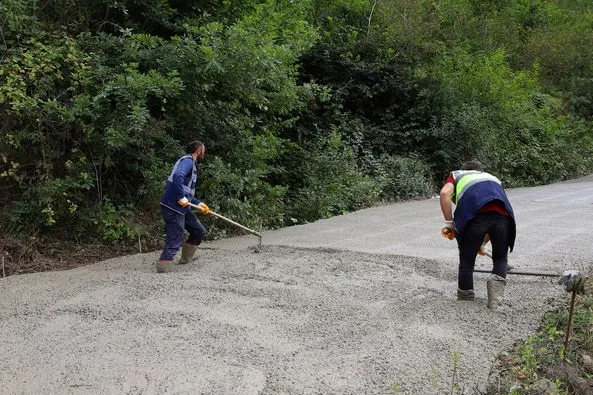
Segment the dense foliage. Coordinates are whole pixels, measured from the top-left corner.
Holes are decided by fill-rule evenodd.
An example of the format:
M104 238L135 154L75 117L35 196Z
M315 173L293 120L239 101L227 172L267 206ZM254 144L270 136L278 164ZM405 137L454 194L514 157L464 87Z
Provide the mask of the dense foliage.
M188 141L197 138L207 143L207 159L202 166L198 195L216 210L254 228L283 226L328 217L383 201L425 197L435 192L449 170L469 159L479 159L508 186L537 185L593 172L593 6L589 1L516 0L510 1L458 0L431 1L425 0L252 0L239 2L139 0L1 0L0 5L0 228L10 234L50 236L68 240L118 242L144 236L160 225L158 202L168 171ZM211 237L226 231L210 224Z

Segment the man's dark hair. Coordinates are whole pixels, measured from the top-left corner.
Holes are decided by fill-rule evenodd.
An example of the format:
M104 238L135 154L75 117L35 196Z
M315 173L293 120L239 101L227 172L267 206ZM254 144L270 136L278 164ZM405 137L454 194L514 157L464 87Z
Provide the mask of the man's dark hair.
M469 161L467 162L466 162L461 166L461 170L471 170L484 171L484 168L481 162L477 161Z
M193 154L196 150L200 148L205 145L200 141L196 140L191 142L186 146L186 153L189 154Z

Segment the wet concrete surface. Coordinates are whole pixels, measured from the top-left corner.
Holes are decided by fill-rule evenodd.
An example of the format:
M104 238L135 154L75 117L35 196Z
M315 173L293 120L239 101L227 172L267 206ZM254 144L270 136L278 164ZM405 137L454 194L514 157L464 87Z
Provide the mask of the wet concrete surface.
M460 302L455 299L457 255L456 244L439 236L442 219L437 198L376 207L318 222L263 233L263 248L257 253L257 237L245 236L207 243L199 250L198 259L189 265L176 266L174 273L156 275L154 265L159 252L122 257L66 271L13 276L0 280L3 297L0 301L0 387L3 393L134 394L372 394L393 393L416 394L449 393L454 356L459 356L459 376L467 394L483 388L494 357L534 331L545 311L566 305L566 294L553 278L510 275L503 309L494 312L486 308L486 274L475 273L476 302ZM518 238L509 262L520 270L559 273L566 268L590 269L593 258L593 181L591 177L564 183L508 191L518 222ZM487 257L478 257L478 268L489 269Z

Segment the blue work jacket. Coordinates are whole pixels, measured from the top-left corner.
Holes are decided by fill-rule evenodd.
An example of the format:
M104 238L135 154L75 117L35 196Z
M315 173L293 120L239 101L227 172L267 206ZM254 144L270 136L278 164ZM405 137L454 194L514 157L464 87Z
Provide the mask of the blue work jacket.
M160 203L161 205L178 213L184 215L191 210L191 206L182 207L177 203L185 196L192 204L199 204L201 201L195 197L195 189L197 182L197 171L196 164L192 156L188 154L178 159L173 168L168 178Z

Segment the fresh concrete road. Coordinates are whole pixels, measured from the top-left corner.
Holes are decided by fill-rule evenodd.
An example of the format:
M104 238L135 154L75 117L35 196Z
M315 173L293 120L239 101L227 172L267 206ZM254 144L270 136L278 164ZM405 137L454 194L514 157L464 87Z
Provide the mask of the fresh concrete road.
M367 209L310 224L290 227L264 234L263 245L282 245L308 248L317 247L381 254L390 254L412 256L457 264L456 244L439 236L439 228L444 225L437 198L389 205ZM561 270L566 266L593 261L593 175L581 179L532 188L515 188L507 191L517 217L518 233L515 251L509 255L509 263L526 270ZM252 235L219 241L211 244L223 248L236 249L256 245L256 239ZM479 257L478 264L483 261L486 266L490 263Z
M441 238L438 232L442 222L437 198L372 208L318 222L264 233L262 250L256 253L257 237L247 236L207 243L191 265L177 266L174 273L156 275L154 265L158 252L122 257L67 271L31 274L1 279L0 389L7 394L163 394L374 394L391 393L416 394L449 393L453 355L459 356L459 378L466 394L484 386L494 357L536 329L544 312L566 304L566 295L553 278L510 276L504 309L494 312L486 308L485 274L475 273L476 302L455 301L457 253L455 243ZM593 258L593 176L578 180L539 187L508 190L518 221L518 239L509 261L520 270L555 272L568 268L590 269ZM489 268L488 258L478 257L479 268Z

